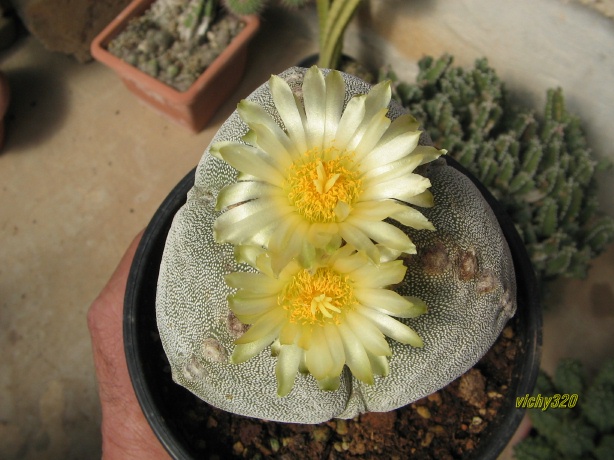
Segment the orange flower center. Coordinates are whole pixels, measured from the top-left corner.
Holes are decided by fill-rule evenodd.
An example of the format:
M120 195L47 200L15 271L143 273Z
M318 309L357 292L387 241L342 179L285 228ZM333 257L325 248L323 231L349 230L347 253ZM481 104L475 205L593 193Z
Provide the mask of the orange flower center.
M357 169L352 154L338 155L338 150L332 147L323 150L313 149L305 153L303 161L293 164L288 171L284 188L288 194L289 201L305 219L312 223L330 223L344 220L352 206L362 191L360 173Z
M327 322L339 324L341 314L346 310L353 307L356 303L351 283L347 276L339 273L329 268L325 267L316 270L313 274L308 270L304 269L298 272L287 284L279 297L278 302L289 314L289 321L300 325L323 324Z

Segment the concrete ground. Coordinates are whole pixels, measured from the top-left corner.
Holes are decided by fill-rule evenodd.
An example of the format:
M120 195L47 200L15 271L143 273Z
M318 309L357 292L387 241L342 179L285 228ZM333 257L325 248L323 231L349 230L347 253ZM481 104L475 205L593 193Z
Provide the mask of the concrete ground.
M65 56L48 52L34 39L26 36L0 55L0 68L9 78L13 99L6 121L6 144L0 155L0 350L0 459L80 459L100 456L100 412L86 321L86 310L107 280L134 235L146 226L157 207L176 183L195 166L217 128L239 101L272 73L278 73L314 51L312 31L296 15L287 17L278 11L265 16L265 26L252 46L246 76L233 97L221 108L207 129L195 136L140 104L111 71L97 63L82 65ZM551 308L545 314L543 368L551 372L560 357L578 357L592 370L612 354L614 319L614 247L596 261L588 280L560 282ZM588 2L612 16L612 2Z

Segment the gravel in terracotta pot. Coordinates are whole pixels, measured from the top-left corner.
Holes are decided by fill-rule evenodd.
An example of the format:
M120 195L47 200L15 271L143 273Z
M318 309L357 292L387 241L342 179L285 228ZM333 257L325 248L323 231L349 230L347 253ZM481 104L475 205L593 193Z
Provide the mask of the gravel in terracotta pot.
M91 51L94 58L112 69L120 76L127 88L148 105L179 124L195 132L202 130L211 118L237 87L243 75L247 58L248 44L259 29L260 19L255 15L238 18L223 14L220 20L212 25L196 48L186 48L179 45L182 41L178 35L177 27L182 19L171 7L158 0L135 0L92 41ZM122 35L129 31L129 36Z

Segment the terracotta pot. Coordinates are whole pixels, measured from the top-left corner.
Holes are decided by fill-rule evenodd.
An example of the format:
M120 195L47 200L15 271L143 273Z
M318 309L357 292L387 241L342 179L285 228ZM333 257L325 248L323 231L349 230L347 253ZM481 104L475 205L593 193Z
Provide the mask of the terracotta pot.
M208 442L215 444L215 434L210 434L205 421L200 421L193 415L186 413L185 407L193 408L206 404L184 388L173 382L157 329L155 303L158 276L165 243L174 215L186 201L186 195L193 186L195 170L192 170L171 192L154 215L145 232L135 255L127 285L124 308L124 341L128 367L137 398L149 423L160 441L174 458L185 459L201 458L214 452L204 451L195 439L199 436L213 436ZM515 407L516 396L530 393L533 389L539 369L542 337L542 319L535 277L527 253L512 221L492 195L465 169L451 158L445 157L448 164L459 170L473 181L494 211L511 250L516 271L518 307L514 320L522 351L513 360L513 374L505 400L496 417L482 433L480 443L468 458L474 459L496 459L514 434L524 414L524 410Z
M122 32L131 19L140 16L155 0L135 0L110 23L91 43L91 52L94 58L114 70L122 79L129 90L135 94L145 103L174 121L194 132L201 131L219 108L237 87L244 73L247 56L247 45L259 28L261 22L257 16L247 16L242 19L246 25L227 47L190 87L187 91L181 92L161 82L110 53L107 49L109 42Z

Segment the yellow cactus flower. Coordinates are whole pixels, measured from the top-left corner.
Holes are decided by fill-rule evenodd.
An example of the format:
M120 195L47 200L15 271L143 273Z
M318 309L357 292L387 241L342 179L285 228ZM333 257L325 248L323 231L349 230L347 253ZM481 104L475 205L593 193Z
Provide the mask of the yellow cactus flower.
M224 188L218 196L217 209L226 211L215 221L214 236L219 243L263 245L271 252L275 273L297 256L304 267L311 267L317 248L331 251L340 246L342 240L365 252L373 262L379 259L378 245L402 253L416 253L416 248L406 233L383 219L391 218L404 225L419 229L434 229L424 215L409 205L433 206L429 179L412 172L415 168L440 156L444 151L418 144L420 133L417 122L408 114L391 121L387 116L391 95L390 82L377 84L366 95L354 96L345 106L346 86L340 71L330 71L326 76L315 66L306 72L300 94L294 94L289 85L280 77L272 76L268 85L279 118L271 117L261 105L245 100L239 103L237 111L250 130L244 138L245 143L221 142L212 146L211 153L241 172L238 181Z
M411 346L420 347L424 344L414 329L391 317L412 318L426 312L426 305L420 299L402 296L386 287L402 282L406 269L401 260L378 260L376 264L362 252L346 244L330 255L320 250L311 269L306 269L294 259L276 275L272 269L268 251L256 246L237 246L236 251L237 259L257 269L259 273L239 272L226 275L226 284L239 290L229 297L229 307L239 320L252 326L237 340L231 360L235 363L247 361L272 343L277 357L276 372L279 396L284 396L291 392L298 369L311 373L323 390L334 390L339 387L342 370L346 364L356 378L372 385L375 375L387 375L390 349L385 336Z

